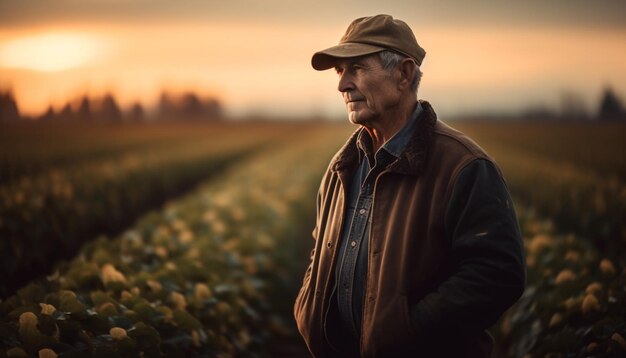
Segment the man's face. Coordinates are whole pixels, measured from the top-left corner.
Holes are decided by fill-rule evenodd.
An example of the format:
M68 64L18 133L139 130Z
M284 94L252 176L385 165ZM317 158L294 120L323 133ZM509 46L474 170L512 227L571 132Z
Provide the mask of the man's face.
M386 110L398 104L400 97L400 91L397 85L396 72L389 73L383 67L378 54L374 54L361 57L350 58L338 61L335 68L339 76L338 90L342 93L348 112L351 123L372 127L384 114Z

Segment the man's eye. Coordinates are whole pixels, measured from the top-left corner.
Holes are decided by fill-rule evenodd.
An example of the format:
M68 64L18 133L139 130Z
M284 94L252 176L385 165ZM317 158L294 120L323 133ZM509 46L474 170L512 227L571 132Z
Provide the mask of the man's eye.
M355 65L351 65L349 69L350 73L352 73L354 74L362 71L365 70L365 66L357 64L353 64Z

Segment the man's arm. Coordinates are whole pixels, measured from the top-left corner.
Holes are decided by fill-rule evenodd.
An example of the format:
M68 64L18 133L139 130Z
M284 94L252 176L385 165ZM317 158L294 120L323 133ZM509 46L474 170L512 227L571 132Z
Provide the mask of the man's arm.
M446 238L451 241L451 254L457 270L433 292L429 294L410 308L411 321L419 339L435 339L455 333L464 334L474 334L483 330L494 324L504 311L514 303L523 292L525 283L525 263L521 236L510 194L498 170L493 163L486 160L475 160L466 166L459 175L450 198L445 217L445 226Z
M294 316L297 322L301 308L302 302L301 303L302 298L301 296L304 290L310 283L314 261L315 249L317 245L317 241L319 234L319 225L321 205L322 191L322 185L318 190L316 202L316 224L311 234L314 243L309 255L309 263L305 271L300 290L295 300L294 305Z

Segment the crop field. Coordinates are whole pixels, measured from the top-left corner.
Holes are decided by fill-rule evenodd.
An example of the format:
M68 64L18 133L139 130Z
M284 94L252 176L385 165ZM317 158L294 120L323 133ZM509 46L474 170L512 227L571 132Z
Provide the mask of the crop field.
M0 356L78 356L296 356L306 354L296 332L290 309L308 261L317 187L328 161L355 128L346 125L320 122L286 123L257 122L229 123L168 122L148 124L63 126L17 126L0 128ZM496 338L498 357L617 357L626 355L626 125L615 123L538 123L461 122L451 124L474 138L499 163L514 197L526 248L527 288L521 299L489 330Z
M75 253L85 239L101 233L111 234L128 227L137 216L216 173L223 167L265 146L270 146L274 136L289 136L290 126L249 125L243 130L237 125L203 125L192 123L178 124L138 125L118 126L112 125L72 127L57 126L17 127L2 131L0 145L2 168L0 191L0 251L7 254L0 266L0 296L51 268L50 264L61 258L68 258Z

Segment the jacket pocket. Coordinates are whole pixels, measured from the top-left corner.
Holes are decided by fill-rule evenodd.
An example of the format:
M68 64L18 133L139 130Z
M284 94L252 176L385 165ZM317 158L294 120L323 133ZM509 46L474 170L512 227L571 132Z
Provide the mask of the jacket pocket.
M415 336L415 332L411 323L411 319L409 311L408 303L408 299L406 295L401 295L399 305L400 303L401 315L401 321L403 322L404 326L403 330L406 335L406 340L412 343Z
M416 348L416 334L412 324L411 325L411 320L408 303L408 299L406 295L400 295L398 303L400 312L400 316L398 320L400 327L398 334L398 338L400 345L406 347L402 349L408 352Z
M412 356L416 348L415 334L410 322L407 295L397 295L380 311L374 319L371 335L369 341L366 345L371 347L371 352L367 352L366 356L385 357L390 356L397 357Z

